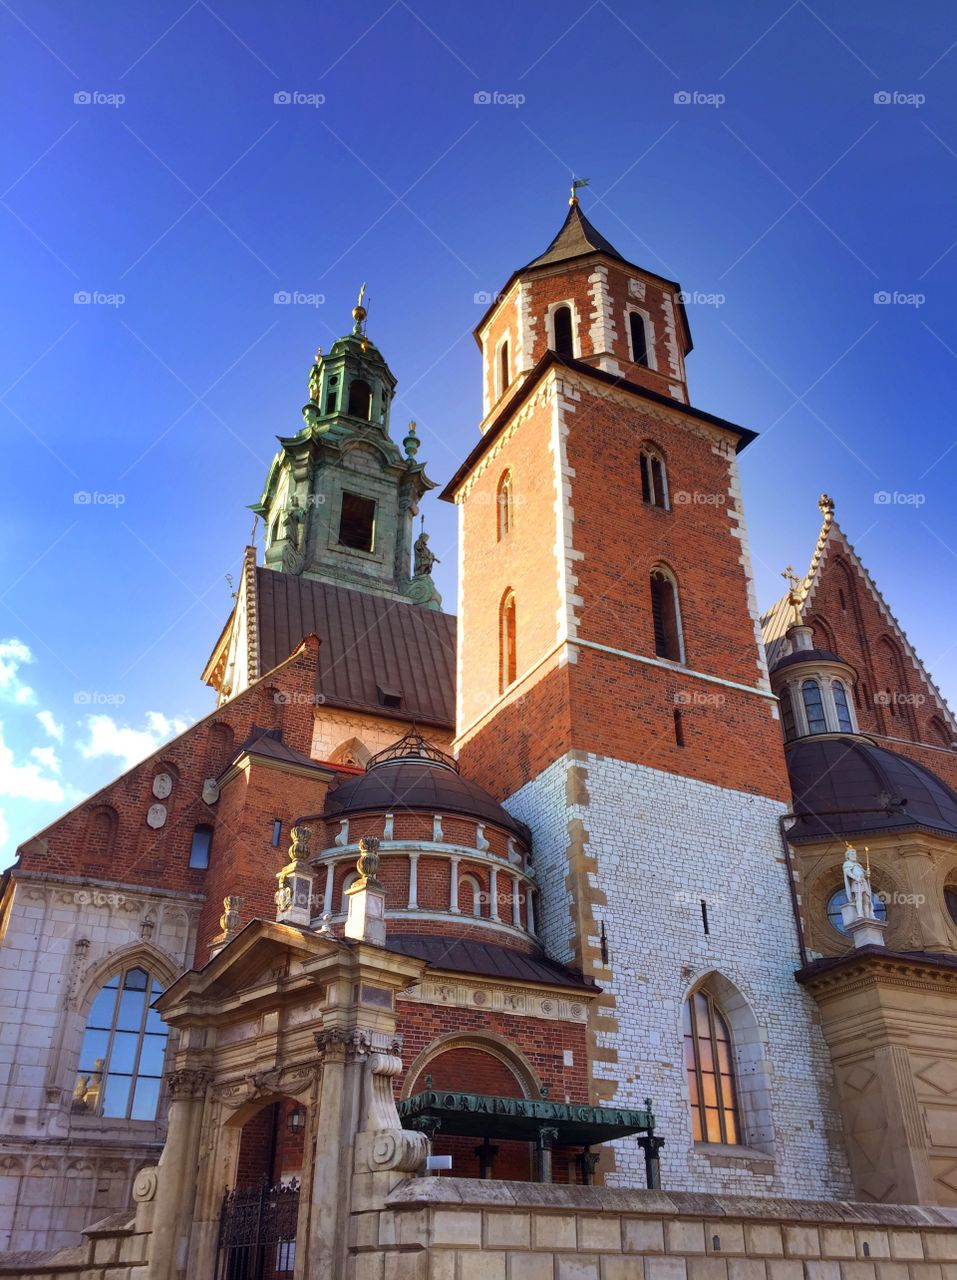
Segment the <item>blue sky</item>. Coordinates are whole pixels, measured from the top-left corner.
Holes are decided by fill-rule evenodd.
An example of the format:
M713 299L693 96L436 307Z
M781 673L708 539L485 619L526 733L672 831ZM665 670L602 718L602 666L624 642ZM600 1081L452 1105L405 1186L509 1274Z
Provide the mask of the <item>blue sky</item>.
M476 299L545 247L564 217L570 173L590 177L582 208L625 257L683 282L696 346L688 370L695 403L763 433L741 460L761 604L777 596L789 560L804 568L820 525L815 501L823 489L836 499L838 517L945 692L957 699L952 580L957 543L954 509L957 251L957 13L950 4L690 0L680 5L585 3L455 5L387 0L361 5L206 0L85 6L14 0L0 7L5 54L0 225L5 340L0 351L0 426L6 497L0 521L0 863L25 838L214 704L198 675L231 606L226 574L236 574L276 435L297 431L312 352L348 329L358 283L368 281L370 332L400 380L392 431L416 418L433 478L442 483L473 444L481 408L478 352L469 333L484 308ZM427 515L447 603L455 600L452 509L430 501ZM277 305L283 291L306 300Z

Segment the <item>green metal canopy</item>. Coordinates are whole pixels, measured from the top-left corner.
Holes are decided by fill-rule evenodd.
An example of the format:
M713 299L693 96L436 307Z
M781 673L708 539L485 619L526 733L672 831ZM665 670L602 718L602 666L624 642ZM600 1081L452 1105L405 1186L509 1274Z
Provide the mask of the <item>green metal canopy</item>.
M556 1146L590 1146L638 1133L653 1133L655 1120L650 1110L629 1110L580 1104L445 1091L430 1089L398 1102L398 1109L405 1128L435 1129L446 1136L476 1136L497 1139L535 1142L543 1130L557 1130L552 1140Z

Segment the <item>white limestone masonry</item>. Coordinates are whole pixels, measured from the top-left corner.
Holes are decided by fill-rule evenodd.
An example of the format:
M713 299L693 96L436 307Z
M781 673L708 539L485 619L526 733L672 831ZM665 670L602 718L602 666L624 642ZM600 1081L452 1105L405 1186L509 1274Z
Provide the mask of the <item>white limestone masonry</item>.
M662 1154L662 1180L669 1189L760 1195L843 1197L850 1194L850 1181L840 1136L840 1119L831 1102L831 1063L809 999L793 979L798 962L797 942L777 824L781 803L626 762L584 754L561 758L504 803L509 810L532 828L541 896L540 933L550 955L567 962L573 955L567 857L572 822L584 826L587 854L594 859L595 921L604 923L610 950L611 982L602 984L615 998L616 1033L598 1032L598 1046L617 1050L617 1064L595 1064L595 1079L616 1079L615 1103L638 1107L650 1095L665 1144ZM747 1147L711 1147L694 1144L683 1056L682 1007L689 992L705 979L731 1023ZM632 1138L618 1143L613 1185L643 1186L643 1155ZM575 768L579 803L569 803L568 774ZM704 933L701 900L707 903L710 933Z

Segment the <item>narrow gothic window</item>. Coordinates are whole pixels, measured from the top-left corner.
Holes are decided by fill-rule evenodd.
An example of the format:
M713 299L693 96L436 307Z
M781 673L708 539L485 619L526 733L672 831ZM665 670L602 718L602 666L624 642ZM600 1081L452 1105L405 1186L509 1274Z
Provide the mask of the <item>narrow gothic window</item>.
M817 733L826 732L827 727L820 687L817 680L805 680L801 687L803 701L809 733Z
M677 594L675 585L662 569L657 569L652 572L650 580L652 616L656 656L677 662L682 662Z
M512 484L510 471L505 471L500 479L497 492L497 535L500 542L510 531L512 526Z
M195 827L192 839L189 862L189 868L208 869L213 831L212 827L205 825Z
M374 545L376 503L372 500L343 490L338 541L341 545L371 553Z
M796 736L793 705L790 690L785 687L779 697L785 741L789 741Z
M282 833L282 819L275 819L273 825L273 832L272 843L273 847L279 847Z
M509 590L503 598L500 610L500 688L503 693L515 680L517 676L516 645L516 610L514 594Z
M835 679L832 683L832 689L837 716L838 729L842 732L854 732L845 688L842 682Z
M646 328L644 318L640 313L633 311L629 313L629 321L633 363L648 366L648 356Z
M554 349L559 356L574 357L573 330L571 309L567 306L562 306L557 308L553 314Z
M508 388L510 381L509 346L507 338L501 346L499 356L499 394L502 395Z
M724 1017L708 992L699 990L684 1005L684 1037L685 1063L692 1113L693 1139L697 1142L738 1144L741 1140L732 1057L732 1043L729 1029Z
M655 506L662 509L667 509L667 493L665 465L662 459L657 455L648 451L642 451L640 459L642 499L645 504Z
M80 1055L72 1105L74 1111L124 1119L154 1120L157 1112L167 1038L167 1028L157 1013L149 1007L162 991L162 986L141 967L134 967L113 976L98 992L91 1005Z
M350 383L348 410L349 415L367 420L371 420L372 400L372 390L368 383L360 379L355 379Z
M673 713L675 742L678 747L684 747L685 743L684 736L682 712L680 709L675 709Z

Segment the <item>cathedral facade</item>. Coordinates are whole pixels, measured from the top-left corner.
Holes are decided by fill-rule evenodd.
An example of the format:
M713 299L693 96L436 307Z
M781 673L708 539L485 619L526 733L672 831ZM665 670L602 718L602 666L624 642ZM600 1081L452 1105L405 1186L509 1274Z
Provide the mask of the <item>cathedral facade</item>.
M329 1139L302 1039L315 1018L322 1053L340 1033L336 1001L365 1007L367 1048L394 1055L393 1090L404 1121L452 1161L452 1176L666 1189L759 1197L957 1205L957 722L823 497L821 530L806 574L761 618L754 590L737 461L755 433L691 405L684 366L692 343L679 285L626 261L583 215L574 192L566 220L547 250L509 278L475 331L482 361L483 417L476 446L437 496L459 507L459 601L453 617L432 581L435 556L414 521L432 489L413 423L397 444L390 417L396 378L370 336L361 296L351 331L314 359L300 428L283 437L258 502L265 547L247 549L232 611L202 673L217 702L210 715L20 847L0 904L0 1247L9 1251L56 1249L127 1204L138 1176L163 1150L170 1102L200 1096L231 1125L229 1142L196 1145L200 1184L234 1196L253 1186L297 1187ZM294 1004L306 974L321 972L326 1013ZM280 1249L273 1271L295 1270L294 1253Z

